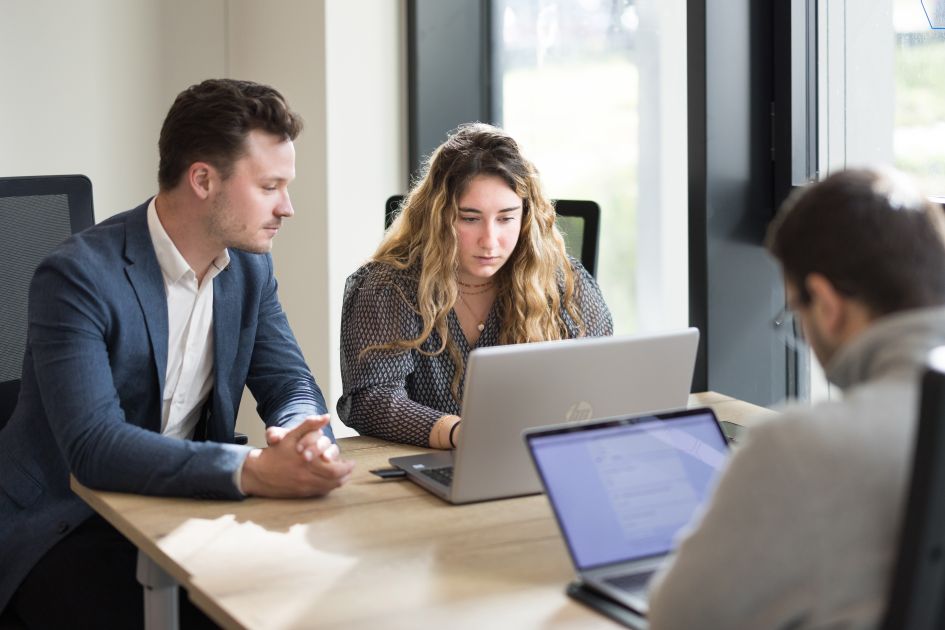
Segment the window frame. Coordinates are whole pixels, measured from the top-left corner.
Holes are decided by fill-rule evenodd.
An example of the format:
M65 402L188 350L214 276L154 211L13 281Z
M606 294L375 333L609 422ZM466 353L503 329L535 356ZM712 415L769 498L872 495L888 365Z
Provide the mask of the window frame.
M817 176L816 81L816 33L816 0L774 0L770 4L743 0L718 0L707 12L707 0L687 0L689 243L689 322L701 330L698 356L692 383L692 391L714 390L765 406L781 400L788 394L804 394L804 361L790 352L769 322L785 303L780 271L762 247L765 231L777 208L795 184ZM407 0L409 148L410 170L416 173L422 159L460 122L476 119L494 123L493 48L495 20L489 0ZM448 67L458 54L476 61L463 72L436 72L431 69ZM428 113L443 93L461 95L461 102L450 108L439 103L436 117ZM442 16L469 11L463 29L452 30ZM454 35L436 36L431 27ZM800 157L792 148L803 142ZM798 55L798 45L808 53Z

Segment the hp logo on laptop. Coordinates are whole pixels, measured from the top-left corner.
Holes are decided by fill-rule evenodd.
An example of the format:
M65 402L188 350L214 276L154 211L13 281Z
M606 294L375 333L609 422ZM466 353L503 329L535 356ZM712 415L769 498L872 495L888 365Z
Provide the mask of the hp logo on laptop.
M586 401L578 401L569 407L565 415L565 420L568 422L575 422L587 420L593 418L593 408L590 402Z

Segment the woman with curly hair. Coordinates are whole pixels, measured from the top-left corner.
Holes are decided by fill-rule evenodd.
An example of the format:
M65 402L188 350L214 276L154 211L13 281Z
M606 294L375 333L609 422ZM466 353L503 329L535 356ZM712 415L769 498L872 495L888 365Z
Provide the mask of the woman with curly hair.
M454 448L459 438L462 381L469 352L479 347L612 334L612 319L596 282L578 261L566 255L563 239L555 224L555 209L542 192L537 170L521 153L516 142L502 130L484 123L461 125L429 158L422 176L404 200L401 210L371 260L347 279L343 303L341 329L341 365L344 391L336 406L341 420L364 435L435 448Z

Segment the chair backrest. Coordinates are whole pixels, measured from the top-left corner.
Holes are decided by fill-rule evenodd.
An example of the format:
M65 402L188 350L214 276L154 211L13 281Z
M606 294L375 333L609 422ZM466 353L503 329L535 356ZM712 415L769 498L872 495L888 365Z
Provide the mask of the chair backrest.
M934 350L922 379L921 398L911 481L904 509L899 546L899 554L891 582L889 602L883 629L888 630L931 630L945 627L945 503L942 499L945 495L945 346Z
M29 286L34 272L40 261L53 249L72 234L92 225L94 221L91 183L87 177L80 175L17 177L0 178L0 285L4 295L0 303L0 428L5 425L14 409L18 395L27 334L27 313Z
M557 224L564 237L567 251L581 262L591 275L596 276L598 242L599 238L600 208L596 202L580 200L562 200L554 201L557 217Z
M553 200L558 217L557 224L564 236L566 248L569 254L578 259L589 272L596 277L597 253L599 236L600 208L596 202L577 200ZM385 230L390 227L399 210L404 197L403 195L393 195L385 202Z

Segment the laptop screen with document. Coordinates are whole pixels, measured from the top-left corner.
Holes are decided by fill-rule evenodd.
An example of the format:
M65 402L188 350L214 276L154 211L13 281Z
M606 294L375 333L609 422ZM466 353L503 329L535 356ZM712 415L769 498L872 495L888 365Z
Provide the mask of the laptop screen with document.
M728 448L712 410L700 409L631 418L614 419L527 434L527 439L536 465L576 566L582 571L610 564L665 554L671 550L677 534L691 519L710 494L715 478L726 462Z

